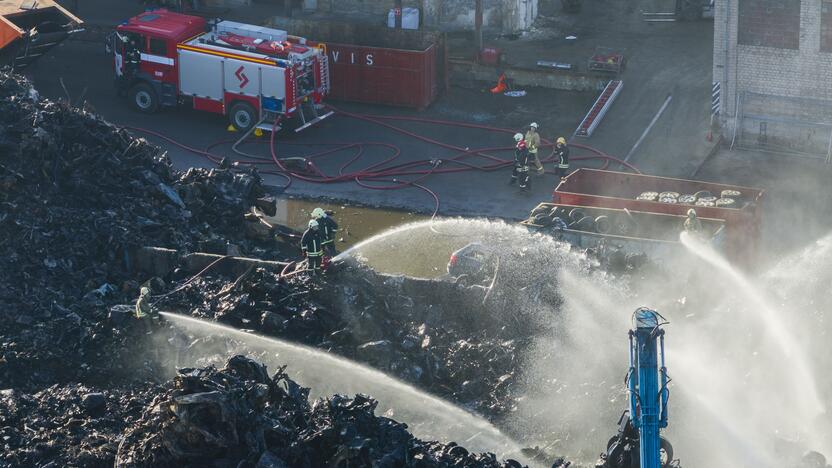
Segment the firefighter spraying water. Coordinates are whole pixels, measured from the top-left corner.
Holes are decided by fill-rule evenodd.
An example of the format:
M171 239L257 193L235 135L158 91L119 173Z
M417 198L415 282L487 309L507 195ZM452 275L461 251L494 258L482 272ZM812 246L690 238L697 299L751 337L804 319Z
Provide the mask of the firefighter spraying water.
M664 331L661 326L667 322L655 311L645 308L639 308L633 315L634 329L629 332L630 364L626 379L629 396L629 410L625 411L619 420L619 432L608 441L606 453L602 455L595 468L679 468L679 462L673 459L673 449L670 443L660 435L660 430L668 426L668 401L669 395L667 370L665 366Z

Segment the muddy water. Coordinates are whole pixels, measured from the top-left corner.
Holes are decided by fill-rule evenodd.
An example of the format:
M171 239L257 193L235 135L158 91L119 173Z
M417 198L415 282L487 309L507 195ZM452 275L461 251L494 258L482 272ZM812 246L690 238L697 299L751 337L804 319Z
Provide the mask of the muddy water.
M334 212L333 218L338 222L340 230L337 242L338 252L343 251L363 240L390 228L410 222L428 219L428 217L410 212L375 208L368 208L300 199L279 199L277 203L277 211L275 216L265 218L270 222L280 224L301 231L305 230L310 219L312 210L317 207Z
M301 231L305 230L313 209L317 207L334 212L333 216L339 225L339 232L336 243L337 252L342 252L367 239L394 227L418 221L428 220L429 216L396 210L361 207L300 199L279 199L275 216L265 218L268 222L283 225ZM382 255L374 252L369 255L374 267L381 272L393 274L405 274L422 277L434 277L444 274L450 253L458 247L453 246L423 245L413 245L406 240L393 246ZM396 259L403 252L416 255L419 261L405 262Z

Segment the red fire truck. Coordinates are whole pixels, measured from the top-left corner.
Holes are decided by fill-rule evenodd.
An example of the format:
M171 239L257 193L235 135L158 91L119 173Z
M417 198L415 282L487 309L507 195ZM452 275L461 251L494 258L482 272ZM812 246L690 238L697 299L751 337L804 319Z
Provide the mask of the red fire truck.
M296 132L330 115L318 115L317 108L329 91L329 68L325 45L290 35L286 31L229 21L214 20L158 9L141 13L118 26L107 44L113 53L117 89L127 96L132 106L142 113L152 113L163 107L182 105L227 116L231 125L241 131L250 131L255 126L269 131L278 117L299 117L301 125Z

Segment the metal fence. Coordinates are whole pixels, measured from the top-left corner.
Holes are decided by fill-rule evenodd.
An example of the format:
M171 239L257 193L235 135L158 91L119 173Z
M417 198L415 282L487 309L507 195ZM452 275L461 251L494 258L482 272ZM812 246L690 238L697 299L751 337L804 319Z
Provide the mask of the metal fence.
M740 148L773 152L780 154L823 160L828 163L832 162L832 101L769 95L745 91L739 96L738 111L732 144Z

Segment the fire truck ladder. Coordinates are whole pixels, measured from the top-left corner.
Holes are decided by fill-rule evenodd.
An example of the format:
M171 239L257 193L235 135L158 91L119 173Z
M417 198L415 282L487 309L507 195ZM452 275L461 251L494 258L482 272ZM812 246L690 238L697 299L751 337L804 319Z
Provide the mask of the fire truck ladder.
M587 137L591 136L593 132L597 127L611 106L613 102L623 87L623 81L619 80L611 80L606 86L593 105L576 130L573 136Z
M330 77L329 68L328 57L325 52L320 58L321 62L321 76L322 86L324 90L324 95L329 95L331 83L330 82ZM323 50L326 52L326 49Z

